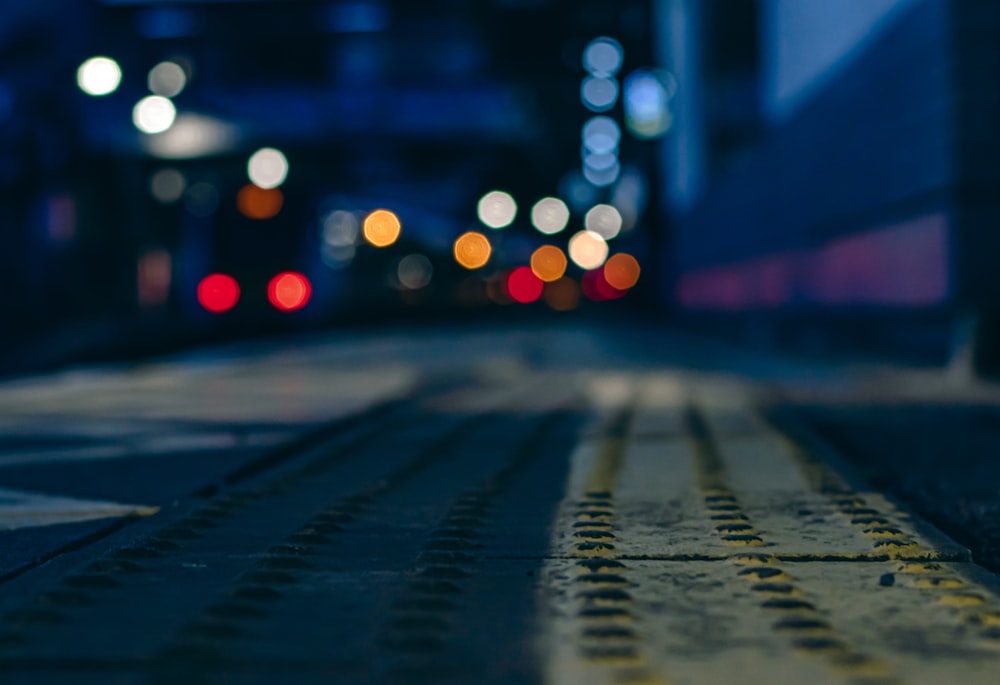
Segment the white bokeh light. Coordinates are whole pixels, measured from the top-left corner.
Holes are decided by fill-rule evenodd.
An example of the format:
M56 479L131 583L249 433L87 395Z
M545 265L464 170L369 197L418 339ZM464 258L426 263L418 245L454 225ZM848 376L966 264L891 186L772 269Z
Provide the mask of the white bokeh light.
M187 75L181 66L173 62L166 61L158 64L150 70L147 79L147 84L150 91L157 95L168 97L175 97L183 90L187 82Z
M491 191L483 196L478 202L477 211L479 220L485 225L494 229L499 229L507 227L514 221L517 211L517 205L511 194L501 191Z
M590 209L585 216L584 223L586 229L599 235L606 240L610 240L616 237L621 230L623 222L622 217L617 208L608 204L598 204Z
M160 133L169 129L175 121L176 115L176 110L172 102L165 97L153 95L141 99L133 109L133 121L136 127L144 133L151 134Z
M568 207L562 200L554 197L546 197L539 200L531 209L531 223L541 233L551 235L564 230L569 220L570 214Z
M266 189L276 188L286 181L289 168L287 160L283 153L273 148L261 148L250 157L247 168L250 180L259 187Z
M80 89L87 94L94 96L102 96L112 93L119 87L122 77L121 69L115 60L107 57L100 56L90 58L81 64L77 71L77 82Z
M585 69L590 73L596 76L613 76L621 68L624 58L624 50L617 40L607 37L599 37L590 42L584 51L583 61Z
M585 230L577 233L570 239L568 246L569 255L571 260L582 269L589 270L598 268L606 261L608 254L608 246L603 237L592 231Z

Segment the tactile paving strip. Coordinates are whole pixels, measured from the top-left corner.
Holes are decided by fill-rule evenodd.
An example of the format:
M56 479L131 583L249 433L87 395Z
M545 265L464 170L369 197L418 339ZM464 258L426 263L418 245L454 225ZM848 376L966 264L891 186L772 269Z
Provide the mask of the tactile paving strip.
M577 449L546 568L551 608L541 649L548 655L547 679L553 683L671 682L676 683L845 683L871 685L911 683L993 683L1000 668L1000 625L995 578L969 563L966 550L878 494L854 488L819 455L787 439L755 415L747 389L721 382L693 384L693 390L669 378L646 380L634 391L628 431L619 423ZM628 648L607 646L607 654L622 658L601 660L587 641L587 604L581 610L575 566L596 557L608 581L599 613L610 629L615 619L629 629L606 632ZM577 540L581 527L595 539ZM595 493L593 482L605 485Z

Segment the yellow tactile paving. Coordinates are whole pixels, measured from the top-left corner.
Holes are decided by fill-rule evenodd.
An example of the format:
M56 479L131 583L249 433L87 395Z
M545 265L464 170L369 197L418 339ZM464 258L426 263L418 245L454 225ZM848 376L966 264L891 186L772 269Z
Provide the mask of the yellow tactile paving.
M671 377L634 379L619 401L620 417L577 448L543 577L549 603L546 627L547 679L554 683L665 682L678 683L843 683L871 685L998 682L1000 670L1000 605L993 576L970 564L965 550L879 494L855 489L820 456L776 431L754 412L752 392L727 380Z

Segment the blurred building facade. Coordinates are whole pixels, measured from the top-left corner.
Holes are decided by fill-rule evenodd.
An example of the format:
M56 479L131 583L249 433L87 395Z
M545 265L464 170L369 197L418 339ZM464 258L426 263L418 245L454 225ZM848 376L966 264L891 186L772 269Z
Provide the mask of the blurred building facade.
M664 255L673 278L662 284L663 294L689 312L750 312L779 321L820 314L884 321L901 318L925 323L937 342L964 311L977 311L983 334L1000 308L1000 281L993 276L998 244L995 151L1000 142L1000 47L1000 4L977 0L766 0L731 3L718 0L658 0L660 60L679 81L674 130L660 150L667 186L662 198L672 223L671 249ZM864 327L871 336L889 335L877 327Z

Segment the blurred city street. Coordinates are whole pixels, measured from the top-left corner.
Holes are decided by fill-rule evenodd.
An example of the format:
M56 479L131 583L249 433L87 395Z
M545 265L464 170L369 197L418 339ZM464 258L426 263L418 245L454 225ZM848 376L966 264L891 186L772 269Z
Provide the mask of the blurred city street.
M995 685L1000 679L1000 450L1000 1L971 0L0 0L0 685L430 684L563 685Z

